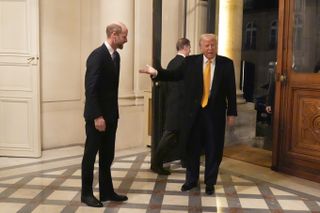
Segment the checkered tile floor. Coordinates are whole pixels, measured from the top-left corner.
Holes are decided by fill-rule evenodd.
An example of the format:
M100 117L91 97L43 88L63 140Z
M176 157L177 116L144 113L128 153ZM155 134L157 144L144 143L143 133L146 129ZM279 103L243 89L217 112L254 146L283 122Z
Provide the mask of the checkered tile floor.
M39 171L0 178L0 212L37 212L41 213L60 212L112 212L127 213L146 212L154 213L159 212L163 213L202 212L252 212L256 213L273 212L320 212L320 197L315 196L293 190L222 169L220 171L215 197L205 195L203 181L199 187L189 192L181 192L180 188L184 181L185 171L176 163L171 164L172 176L158 176L150 171L150 158L149 151L137 154L129 155L116 158L112 167L113 180L117 192L128 195L129 199L126 203L105 202L103 208L90 208L80 203L81 172L79 159L77 164L66 165L62 162L75 158L81 159L81 155L62 159L50 160L51 164L57 162L60 166L48 169L45 165L49 162L39 162L45 166ZM95 193L98 198L98 184L95 178ZM0 168L0 173L5 173L7 168ZM203 167L201 167L201 180L203 180ZM19 165L13 168L19 169Z

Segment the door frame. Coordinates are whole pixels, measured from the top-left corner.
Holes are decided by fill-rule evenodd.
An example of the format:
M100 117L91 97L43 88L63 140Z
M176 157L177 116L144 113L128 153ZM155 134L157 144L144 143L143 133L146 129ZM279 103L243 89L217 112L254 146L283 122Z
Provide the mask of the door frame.
M283 86L280 81L280 76L286 74L285 66L286 62L286 57L282 57L287 54L287 49L284 49L285 46L284 41L285 36L287 32L285 28L285 18L287 14L284 14L288 11L285 7L285 0L279 0L278 19L278 35L277 58L277 62L275 72L275 94L274 99L273 122L273 134L272 141L273 139L272 158L272 169L277 171L279 168L279 164L280 144L283 139L281 134L284 129L283 122L281 122L283 119L281 112L284 105L283 90L282 88Z

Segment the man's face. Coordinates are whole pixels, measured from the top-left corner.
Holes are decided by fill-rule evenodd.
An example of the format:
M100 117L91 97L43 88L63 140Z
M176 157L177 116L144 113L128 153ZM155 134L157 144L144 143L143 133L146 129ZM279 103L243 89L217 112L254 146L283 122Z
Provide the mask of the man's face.
M122 49L123 49L123 46L127 41L128 30L127 29L123 29L123 30L120 34L116 36L115 43L117 47L117 48Z
M209 59L213 59L216 56L217 52L217 41L215 39L211 38L205 38L201 40L200 45L200 50L204 55L205 57Z

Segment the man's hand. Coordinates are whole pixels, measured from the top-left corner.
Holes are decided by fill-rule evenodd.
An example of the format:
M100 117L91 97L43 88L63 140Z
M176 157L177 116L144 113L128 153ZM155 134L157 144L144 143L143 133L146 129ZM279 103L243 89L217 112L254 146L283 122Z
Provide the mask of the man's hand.
M266 106L266 109L265 109L267 113L271 114L272 113L272 109L271 106Z
M102 132L106 130L106 124L104 118L101 116L95 119L94 120L95 127L98 131Z
M153 77L157 76L157 72L158 73L156 69L155 69L149 65L146 65L144 68L139 70L140 73L143 73L151 75Z
M227 124L230 128L231 127L235 125L235 116L227 116Z

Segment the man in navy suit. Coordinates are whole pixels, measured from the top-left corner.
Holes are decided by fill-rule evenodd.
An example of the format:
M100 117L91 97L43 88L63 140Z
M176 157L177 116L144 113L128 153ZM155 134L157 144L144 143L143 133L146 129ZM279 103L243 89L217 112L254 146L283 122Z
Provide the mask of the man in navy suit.
M235 78L233 62L229 58L217 55L217 37L213 34L202 34L199 43L202 54L186 57L183 64L177 69L167 71L157 66L157 70L149 66L140 70L140 72L150 74L155 80L172 81L183 79L185 87L185 101L183 121L183 131L182 140L186 142L187 163L186 180L180 190L186 191L198 186L199 178L200 156L203 147L205 154L205 174L206 194L211 195L215 193L215 186L217 179L219 167L222 160L224 144L225 124L234 125L236 114L237 116L236 97Z
M179 139L180 130L182 113L181 113L184 103L183 101L184 97L184 81L178 81L176 82L165 82L168 84L163 84L163 88L165 96L165 116L164 131L156 150L155 155L154 165L151 165L151 169L155 172L161 175L171 175L170 171L164 168L163 167L163 162L167 155L171 151L178 148L180 153L181 142ZM168 70L174 69L180 66L187 55L188 56L190 53L190 41L186 38L179 38L176 44L176 48L177 52L176 56L170 61L167 67ZM179 158L183 157L181 152L180 154ZM181 159L182 162L185 159Z
M114 23L107 26L106 30L107 38L105 42L91 53L87 59L85 81L85 102L84 117L86 122L85 127L87 135L82 163L82 181L81 202L93 207L103 207L102 202L110 200L113 201L126 201L128 197L115 193L113 186L111 174L111 165L114 159L115 139L119 115L118 106L118 89L119 81L120 59L117 49L122 49L127 40L128 29L123 23ZM92 187L94 166L96 155L99 150L99 184L100 200L94 197Z

